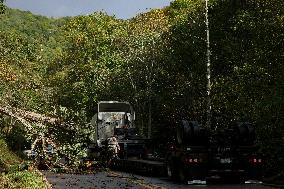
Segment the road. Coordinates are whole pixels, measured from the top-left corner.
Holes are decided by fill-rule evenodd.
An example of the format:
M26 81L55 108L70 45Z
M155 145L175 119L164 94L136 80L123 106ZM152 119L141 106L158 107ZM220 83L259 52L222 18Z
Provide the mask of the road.
M94 174L79 175L71 174L56 174L49 172L43 172L47 179L54 189L186 189L199 189L201 188L216 189L270 189L271 187L266 186L259 184L220 185L199 185L201 186L193 185L178 184L169 181L165 178L155 178L142 176L126 173L110 171L111 172L101 172Z

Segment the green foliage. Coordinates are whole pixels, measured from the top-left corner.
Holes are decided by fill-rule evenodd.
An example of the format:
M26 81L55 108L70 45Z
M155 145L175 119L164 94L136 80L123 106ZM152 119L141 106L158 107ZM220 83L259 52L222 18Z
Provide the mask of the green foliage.
M70 154L70 159L76 159L76 155L83 156L82 150L86 144L92 140L92 130L87 124L95 112L96 103L101 100L112 100L129 101L135 107L137 118L137 126L144 135L169 137L171 128L181 119L197 120L204 124L206 117L205 103L206 93L206 55L205 9L205 2L201 0L176 0L164 9L151 11L128 20L119 20L102 13L70 18L50 19L27 12L9 9L1 17L0 36L0 100L2 104L8 104L43 113L58 116L65 120L75 123L73 129L66 131L52 128L44 133L53 131L56 139L66 145L65 151ZM284 76L283 57L284 9L280 0L252 0L248 1L236 0L227 1L221 0L209 1L209 20L211 45L212 75L212 90L213 124L223 128L235 120L249 120L257 126L259 144L271 159L280 161L279 153L284 148L275 144L283 142L283 97ZM75 137L64 137L64 131ZM270 144L268 149L266 144Z
M230 119L250 119L258 124L280 124L277 120L271 121L268 117L273 117L277 119L281 117L279 114L283 105L279 100L284 98L279 92L281 89L283 73L283 66L278 62L283 60L281 49L283 25L279 20L278 10L272 14L278 1L268 3L265 1L249 1L247 4L232 10L226 3L219 3L212 14L220 16L213 20L212 33L218 33L218 35L212 37L213 44L215 44L213 52L213 71L215 79L214 98L219 101L215 103L215 109L226 115ZM218 22L219 18L224 18L225 15L230 15L226 21ZM263 115L268 122L263 123ZM267 33L273 33L272 36L267 37ZM271 114L267 115L268 108ZM228 13L223 11L224 9L229 11ZM276 99L274 93L278 94Z
M39 173L32 172L25 170L27 171L19 171L10 173L5 176L5 179L8 184L6 185L8 189L20 188L25 189L43 189L47 188L46 184L44 182L42 177L37 174Z
M5 0L0 0L0 14L3 14L4 13L6 8L4 4L3 5L4 1Z
M258 132L259 142L268 158L275 160L269 162L278 162L280 164L268 163L269 167L275 170L284 166L281 159L284 155L279 152L283 151L283 146L278 144L283 144L283 85L283 75L284 71L283 64L283 51L282 53L283 39L283 9L280 1L259 1L246 1L246 4L241 4L237 0L235 5L222 1L215 3L211 11L211 31L212 41L213 45L212 50L213 80L214 78L213 91L213 111L222 118L222 125L227 124L233 120L249 120L255 124Z
M89 112L93 110L99 91L103 91L105 89L107 80L112 70L119 66L117 55L115 52L115 47L113 44L114 36L119 34L119 22L113 18L100 13L84 17L82 16L73 18L65 27L65 32L66 38L69 43L64 55L60 58L60 65L57 61L52 65L49 68L50 73L55 73L51 76L50 80L52 84L58 87L55 93L57 103L65 107L70 108L75 111L87 111Z
M29 188L38 189L47 188L46 184L44 182L42 177L37 173L33 171L29 171L24 168L22 163L21 165L20 162L22 161L15 153L11 152L7 145L5 141L1 136L0 139L0 173L1 171L0 180L0 186L8 189L19 188ZM6 170L3 170L4 166ZM5 171L6 173L3 172Z
M0 143L0 159L4 164L9 166L14 164L18 164L20 162L20 158L18 157L17 156L17 155L10 151L4 139L1 136Z
M35 16L28 12L10 9L7 9L4 15L1 15L0 33L1 55L0 61L1 79L1 103L10 104L14 106L23 107L26 109L37 110L43 112L51 109L50 103L50 89L46 85L49 83L44 76L49 62L52 61L61 55L64 42L63 38L59 36L61 24L62 26L67 19L54 20L40 16Z

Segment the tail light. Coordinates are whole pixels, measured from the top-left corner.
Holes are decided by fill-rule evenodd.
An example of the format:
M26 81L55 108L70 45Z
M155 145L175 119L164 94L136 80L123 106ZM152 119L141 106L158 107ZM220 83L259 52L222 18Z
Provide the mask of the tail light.
M169 150L172 151L176 150L176 146L173 144L169 144L171 145L168 145Z
M195 164L202 163L203 162L202 158L195 158L189 157L185 159L185 163L188 164Z
M264 161L260 158L254 157L250 157L252 158L249 158L249 163L254 164L260 164Z

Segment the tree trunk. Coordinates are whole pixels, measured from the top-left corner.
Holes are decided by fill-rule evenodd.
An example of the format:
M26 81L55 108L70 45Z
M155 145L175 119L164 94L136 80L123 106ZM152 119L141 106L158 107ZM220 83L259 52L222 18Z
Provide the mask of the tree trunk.
M24 110L11 107L4 106L0 106L0 114L2 114L10 116L15 118L21 121L21 123L24 119L26 123L27 121L34 122L35 122L43 124L48 124L52 125L61 126L66 125L64 122L57 118L51 117L41 114Z

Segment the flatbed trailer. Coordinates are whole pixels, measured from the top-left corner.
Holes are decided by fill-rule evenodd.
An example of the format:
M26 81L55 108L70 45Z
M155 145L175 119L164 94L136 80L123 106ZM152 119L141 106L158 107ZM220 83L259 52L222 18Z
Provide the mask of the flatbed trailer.
M121 170L123 171L136 173L149 176L166 176L166 164L162 161L145 160L141 159L114 159L113 161L112 168L117 170Z
M136 139L126 139L118 140L118 145L119 143L120 149L117 157L112 160L111 168L128 172L132 172L145 175L154 176L166 176L166 165L164 159L153 157L148 153L149 149L148 149L147 145L150 141L148 139L138 138Z

